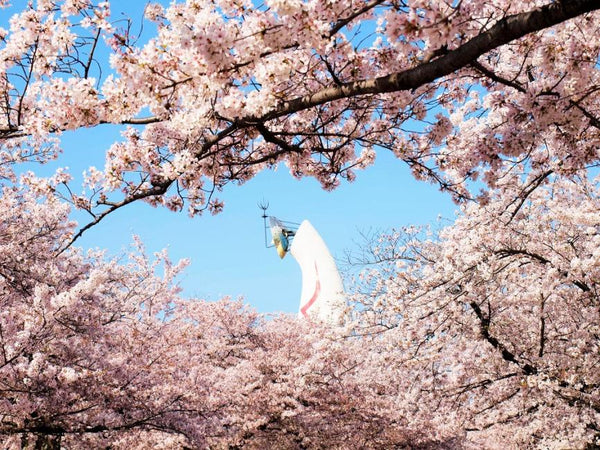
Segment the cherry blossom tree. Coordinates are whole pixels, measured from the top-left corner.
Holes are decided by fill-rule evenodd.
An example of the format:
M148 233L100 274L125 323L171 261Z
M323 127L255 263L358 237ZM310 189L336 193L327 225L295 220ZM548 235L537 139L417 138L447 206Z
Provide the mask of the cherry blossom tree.
M286 315L267 320L240 303L225 299L215 302L180 298L173 280L185 262L173 265L163 253L152 260L144 255L140 243L124 260L108 259L102 254L74 249L58 252L76 230L68 218L68 208L55 199L44 202L31 190L5 188L0 199L0 410L0 440L3 448L124 448L352 448L429 447L455 442L463 438L445 430L419 430L397 413L402 384L393 381L402 376L395 366L382 364L393 354L374 351L348 329L333 329Z
M600 417L598 368L599 323L598 280L598 182L585 177L575 180L556 178L551 185L535 189L522 204L506 198L507 185L490 195L488 205L467 204L457 221L440 232L439 238L418 236L416 228L391 235L372 251L374 267L364 277L370 289L354 298L356 304L346 325L334 329L292 317L263 318L240 303L225 299L214 303L179 298L174 278L185 263L173 265L163 253L150 260L139 245L123 260L110 260L100 253L64 247L76 231L68 216L68 207L52 196L43 201L31 188L5 187L0 198L1 235L0 284L0 437L6 448L110 447L115 448L266 448L463 448L582 447L597 445Z
M443 414L455 410L454 425L466 432L466 441L478 448L594 448L600 444L600 383L598 367L600 363L600 308L598 280L600 227L598 180L581 177L573 180L555 179L550 187L536 189L522 205L507 201L504 190L495 191L488 206L467 205L455 223L441 230L439 235L415 228L393 231L353 256L371 267L363 273L362 292L354 298L358 302L357 329L364 334L382 333L385 344L405 348L401 365L406 376L415 381L409 392L413 409L404 413L418 423L420 415L431 416L432 409Z
M4 448L59 448L61 437L79 436L81 448L88 435L101 435L110 431L136 429L171 430L175 415L186 416L181 410L182 393L177 385L160 393L167 384L153 381L153 377L176 380L173 354L169 355L169 330L178 321L169 319L176 299L176 289L170 286L170 281L179 268L164 260L164 278L155 276L156 265L139 255L125 265L115 260L103 262L100 254L84 254L75 250L55 256L61 245L72 236L74 224L68 221L67 208L56 201L42 203L34 192L4 188L1 199L2 258L0 272L0 433ZM174 429L185 427L185 420L180 419ZM172 342L178 350L183 348Z
M587 170L599 162L599 1L539 1L269 0L262 4L240 0L191 1L148 5L144 13L157 29L154 38L138 45L131 28L113 21L109 2L37 0L17 11L0 33L0 248L0 437L7 448L161 448L467 448L580 447L600 445L598 255L598 183ZM117 209L139 200L195 214L224 207L215 195L229 183L242 184L259 172L285 163L294 177L314 176L329 190L373 162L378 151L391 151L411 167L416 178L433 181L464 205L459 218L436 237L419 237L413 230L391 235L370 253L374 267L363 275L365 291L355 296L347 324L337 330L289 317L263 318L239 302L188 300L180 298L175 278L185 264L172 264L164 254L146 258L141 245L119 260L72 246L79 235ZM24 170L19 162L61 160L61 133L89 127L121 127L123 137L107 149L105 167L86 170L84 192L72 185L72 174L63 168L47 179ZM88 211L92 220L78 229L69 219L69 206Z
M92 126L129 125L121 140L107 149L105 167L87 170L87 192L63 191L65 197L92 215L91 226L119 207L140 200L195 214L207 208L217 213L224 204L213 195L230 182L243 183L258 172L284 162L295 177L315 176L326 189L334 188L343 178L353 180L355 169L372 164L376 150L388 149L410 165L416 178L433 180L460 200L474 197L468 182L481 179L492 188L506 173L527 165L530 182L537 183L552 173L569 174L596 161L598 134L598 85L597 2L590 0L543 2L468 2L373 0L368 1L272 0L259 5L247 0L186 1L165 7L153 3L146 8L146 17L157 25L156 36L138 47L130 27L121 29L111 23L109 2L38 0L13 17L2 35L2 121L0 128L4 176L11 175L7 163L28 158L46 160L59 154L59 132ZM110 69L101 50L105 41L110 47Z

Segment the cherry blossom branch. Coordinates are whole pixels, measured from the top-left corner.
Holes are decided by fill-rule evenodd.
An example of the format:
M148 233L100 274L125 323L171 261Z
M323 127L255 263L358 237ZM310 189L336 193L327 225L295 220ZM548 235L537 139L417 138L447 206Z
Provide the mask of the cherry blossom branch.
M500 419L495 420L494 422L490 422L480 427L475 428L469 427L465 428L465 431L469 432L482 431L490 428L496 425L509 423L516 419L520 418L524 415L531 414L540 408L538 404L534 404L528 408L524 411L520 411L514 414L510 414Z
M579 101L570 100L570 104L575 107L589 120L590 124L591 125L598 129L600 129L600 118L599 118L595 116L586 109L579 104Z
M523 86L515 81L512 81L502 77L486 67L478 61L473 61L471 66L490 79L498 83L511 87L520 92L523 93L527 92ZM600 119L581 106L580 103L584 98L577 100L569 100L570 107L575 107L589 120L591 125L600 130ZM556 97L560 97L560 93L556 92L552 89L542 94L547 95L555 95Z
M136 118L132 118L124 120L117 124L124 125L147 125L155 123L158 123L164 120L156 116L148 116L146 117ZM99 125L114 124L113 122L105 121L99 121L98 123Z
M538 369L530 364L519 361L515 354L507 349L496 337L492 336L489 329L490 325L490 316L486 317L483 313L480 307L476 302L473 301L469 303L479 321L480 332L483 338L496 349L498 350L505 361L515 364L521 368L522 372L526 375L534 375L538 373Z
M59 249L56 255L60 255L66 250L90 228L96 225L113 212L125 206L138 200L153 196L157 196L165 194L170 186L174 183L175 180L168 180L162 183L154 184L152 188L140 191L138 193L130 195L124 199L122 201L108 204L109 208L100 213L96 214L94 219L79 229L65 245Z
M600 7L597 1L587 0L554 2L527 12L506 16L457 48L435 52L436 59L430 58L415 67L376 78L367 78L351 82L342 82L350 76L335 72L335 63L329 64L325 58L325 66L329 66L330 75L314 84L323 88L309 89L310 94L286 100L282 100L269 110L257 114L240 113L241 116L221 121L214 110L210 119L218 118L215 122L210 122L206 130L193 138L191 151L198 162L214 156L214 164L224 169L218 180L219 186L236 177L243 178L244 165L253 166L267 162L276 162L286 155L299 153L311 144L316 143L315 153L321 153L321 168L335 178L346 169L344 157L345 145L353 141L360 142L359 124L369 121L369 116L374 110L373 104L378 101L377 95L412 90L470 66L477 69L477 59L490 51L527 35L563 22ZM348 111L363 110L365 114L356 120L357 126L339 143L335 142L330 146L318 146L319 139L298 145L294 139L281 138L269 122L297 113L318 107L326 104L333 104L331 109L338 122L342 121L343 113ZM141 184L133 190L126 189L125 200L98 205L109 207L76 234L70 244L81 236L82 232L96 224L110 213L136 200L165 194L167 190L183 173L170 173L159 190L154 186L147 188ZM180 84L194 82L189 74L179 72L179 77L150 66L144 70L152 74L152 81L167 89L169 94ZM246 135L262 135L265 141L273 144L263 153L256 152L250 156L235 154L233 141L242 145L246 145ZM330 37L358 17L383 4L384 0L374 0L367 3L360 9L330 26ZM437 176L434 169L428 169L420 156L411 160L410 156L403 159L413 166L414 171L439 182L443 189L453 190L453 186ZM165 107L167 112L165 116L133 117L118 123L132 125L147 125L168 120L169 107ZM332 111L317 111L317 123L308 125L324 130ZM308 92L301 83L292 84L288 91ZM335 102L344 99L349 99L342 112L337 112ZM225 74L232 66L225 64L215 70ZM293 38L278 49L296 46ZM222 147L232 152L220 160L218 156L223 151ZM457 190L459 198L466 198L466 193ZM233 166L243 168L234 173L230 170ZM305 70L316 70L316 64ZM7 130L7 136L14 136L11 130ZM276 94L290 95L285 91ZM220 94L215 94L213 98L218 99ZM301 130L296 136L302 136Z
M470 65L482 74L493 81L513 88L521 93L525 93L526 89L520 84L514 81L509 80L502 77L498 75L494 72L483 65L479 61L475 60Z
M503 248L494 252L500 259L516 255L526 256L544 265L551 264L550 260L536 253L528 251L524 249ZM573 280L572 283L583 292L590 292L591 290L589 286L584 282L580 280ZM568 277L568 272L564 271L560 271L561 276Z
M507 223L511 222L520 210L529 196L540 186L541 186L548 177L554 173L554 170L549 170L535 177L509 205L510 207L514 202L518 200L518 202L515 208L512 212Z
M330 36L337 34L340 30L351 22L355 19L381 4L386 0L375 0L365 5L363 8L362 8L349 15L348 17L341 19L334 25L330 31Z
M546 328L546 324L544 312L545 304L548 297L540 293L540 321L539 336L540 334L539 342L539 346L538 357L541 358L544 356L545 345L546 341L546 334L545 330Z
M494 49L527 35L558 24L588 12L600 9L600 5L595 0L579 0L568 2L562 1L549 4L524 13L509 16L500 20L488 30L483 32L456 49L449 51L440 57L410 69L373 79L365 79L341 84L340 86L328 87L314 93L286 101L272 111L260 116L239 117L234 123L236 129L252 126L338 100L371 94L381 94L415 89L470 65L477 65L477 58ZM137 124L148 124L162 121L157 116L138 119L130 119L122 123ZM380 3L376 0L373 5Z
M379 94L416 89L423 85L450 74L471 64L484 54L494 49L527 35L558 24L588 12L600 9L600 5L596 0L557 1L528 12L504 17L488 30L473 38L457 49L449 51L443 56L411 69L372 79L368 79L345 83L338 87L326 88L311 94L287 101L279 108L258 118L249 118L245 121L266 121L270 120L344 98L372 94Z
M274 144L281 148L284 152L289 153L301 153L302 149L300 146L289 144L285 141L277 137L274 133L269 130L261 123L256 125L257 130L259 131L266 141ZM255 163L265 162L271 160L276 160L277 154L269 154L259 160L253 160L254 164Z
M32 79L34 66L36 61L36 57L38 49L37 42L33 45L33 49L31 57L31 61L24 80L25 84L23 88L22 94L19 99L17 111L17 126L21 126L22 124L23 104Z
M88 79L90 69L92 64L94 60L94 56L97 45L98 44L101 32L101 28L98 28L95 35L93 39L93 43L86 63L84 66L84 73L83 77Z

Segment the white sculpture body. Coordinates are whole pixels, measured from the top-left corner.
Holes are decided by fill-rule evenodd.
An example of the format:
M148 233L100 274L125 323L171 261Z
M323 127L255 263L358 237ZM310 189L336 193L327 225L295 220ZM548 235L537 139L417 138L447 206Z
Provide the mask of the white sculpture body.
M342 280L339 273L334 260L322 238L309 221L304 220L296 231L289 251L299 264L302 272L302 286L299 312L303 317L316 319L333 324L341 324L343 315L346 305Z

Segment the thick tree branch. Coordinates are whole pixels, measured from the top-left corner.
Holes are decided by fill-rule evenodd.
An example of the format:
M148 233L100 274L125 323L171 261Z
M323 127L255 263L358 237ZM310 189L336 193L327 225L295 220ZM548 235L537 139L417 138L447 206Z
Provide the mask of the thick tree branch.
M270 120L340 99L363 95L387 93L415 89L425 84L452 73L471 64L484 54L494 49L527 35L558 24L588 12L600 9L600 2L596 0L575 0L573 1L558 1L527 12L509 16L499 21L488 30L475 37L460 47L436 59L408 70L373 79L360 80L329 88L285 102L277 109L258 118L249 118L249 120L260 121Z
M524 13L508 16L498 22L488 30L483 32L456 49L449 51L442 56L413 68L373 79L365 79L334 86L284 102L272 111L260 117L249 117L239 118L235 123L237 127L243 128L305 110L340 99L372 94L381 94L415 89L470 65L477 65L477 58L494 49L527 35L561 23L585 13L600 9L599 0L576 0L572 1L558 1ZM142 119L132 119L126 122L142 124L160 121L156 116ZM379 2L374 1L370 7L376 6Z
M515 354L508 350L496 337L492 336L489 330L490 322L489 317L486 317L479 306L476 302L471 302L470 305L480 322L480 331L483 338L495 348L499 351L503 359L508 362L513 363L520 367L524 375L533 375L538 372L537 368L529 364L519 361Z

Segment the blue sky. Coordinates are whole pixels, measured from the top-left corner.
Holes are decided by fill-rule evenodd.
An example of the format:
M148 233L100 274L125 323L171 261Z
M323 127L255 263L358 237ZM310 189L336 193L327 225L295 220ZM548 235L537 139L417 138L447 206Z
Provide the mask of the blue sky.
M228 185L220 197L225 201L225 211L215 216L208 214L191 219L184 213L174 213L162 208L153 208L145 204L135 204L118 211L85 233L76 245L86 248L106 248L111 255L121 255L131 243L133 234L140 236L150 253L167 248L172 259L190 258L191 263L181 279L184 295L214 300L223 295L242 297L261 312L297 312L301 290L301 271L290 254L281 261L274 248L265 248L262 213L257 204L264 199L270 203L269 213L282 219L298 222L308 218L322 236L334 257L344 259L346 249L351 251L360 240L360 232L416 224L435 224L439 216L452 219L456 208L448 195L440 193L435 186L414 180L405 164L383 150L378 155L375 165L359 172L355 182L343 184L333 192L325 192L314 179L295 180L283 165L276 171L264 171L243 186ZM100 127L63 135L65 153L61 161L77 173L93 163L102 166L104 152L118 135L116 129Z
M226 294L232 297L244 296L245 300L262 312L297 312L301 288L301 271L290 254L281 261L273 248L265 248L262 213L257 204L265 199L270 205L268 213L281 219L298 222L308 218L322 236L334 257L343 259L346 250L351 250L360 239L360 231L379 230L413 224L435 223L439 215L452 220L456 207L448 195L440 193L436 187L413 179L406 165L387 152L380 151L374 166L359 172L355 182L343 184L333 192L323 191L314 179L295 180L283 165L276 171L263 172L242 186L227 186L220 196L225 202L225 210L215 217L208 214L192 219L184 213L176 213L142 204L135 204L118 211L85 233L76 245L85 248L106 248L109 255L121 256L131 243L133 235L139 235L150 253L167 247L172 259L190 258L191 264L180 279L186 296L215 300ZM58 162L58 166L68 166L75 175L91 165L103 168L105 151L120 135L115 127L103 126L95 128L66 133L62 137L64 152ZM113 17L128 16L139 23L146 0L112 1ZM145 24L145 39L150 36L153 27ZM0 16L7 28L7 12Z

